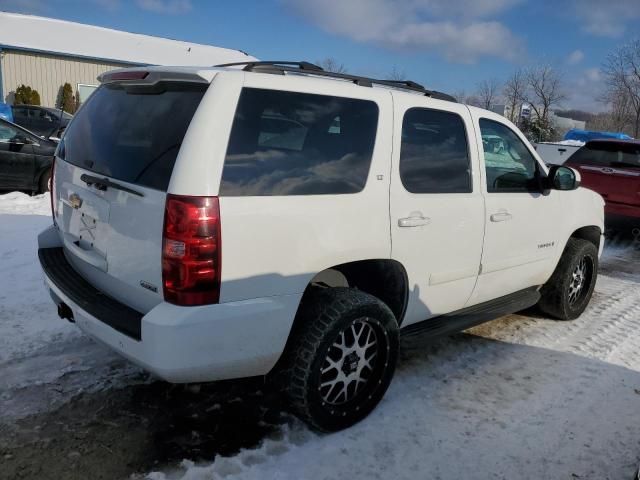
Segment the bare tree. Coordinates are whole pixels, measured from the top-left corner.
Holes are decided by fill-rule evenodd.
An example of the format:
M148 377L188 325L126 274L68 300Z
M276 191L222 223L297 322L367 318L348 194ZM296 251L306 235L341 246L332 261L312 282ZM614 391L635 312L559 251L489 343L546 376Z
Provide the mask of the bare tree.
M600 115L598 120L602 123L606 124L606 128L602 127L599 129L620 132L624 131L633 135L635 115L632 101L628 92L623 88L613 88L608 86L604 94L601 96L600 100L609 106L608 112Z
M550 65L542 65L530 69L526 71L525 76L527 87L524 96L525 101L530 104L533 111L540 122L545 125L549 124L549 119L551 108L560 104L566 97L563 91L562 77L560 73Z
M463 89L453 92L453 96L458 102L472 106L480 107L480 101L478 97L474 95L470 95Z
M385 77L387 80L402 81L407 79L404 70L400 70L396 65L394 65L391 70Z
M627 107L631 109L631 114L633 130L633 136L637 138L640 134L640 39L636 39L615 51L608 56L602 68L602 73L604 74L610 98L616 98L618 102L628 102ZM620 108L624 105L620 104L617 105L613 104L613 109Z
M526 83L525 73L523 69L519 68L511 74L511 75L506 81L503 88L503 93L508 111L508 119L516 124L519 120L521 107L525 97Z
M454 92L452 94L457 101L461 103L466 104L467 102L467 94L465 90L461 89Z
M317 64L325 70L329 72L338 73L347 73L347 69L344 64L338 62L335 58L331 57L327 57L323 59L318 61Z
M465 103L468 105L476 107L483 108L482 101L477 95L473 94L472 95L468 95L465 99Z
M499 95L500 85L497 79L482 80L477 86L477 91L476 96L478 97L481 107L488 110L495 104Z

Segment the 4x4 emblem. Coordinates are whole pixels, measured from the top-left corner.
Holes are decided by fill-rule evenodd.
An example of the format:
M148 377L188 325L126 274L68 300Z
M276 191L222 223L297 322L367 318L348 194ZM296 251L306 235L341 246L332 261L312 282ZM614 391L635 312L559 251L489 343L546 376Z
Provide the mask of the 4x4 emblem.
M69 197L69 202L71 206L75 209L79 209L82 205L83 201L81 197L77 194L76 193L72 193Z

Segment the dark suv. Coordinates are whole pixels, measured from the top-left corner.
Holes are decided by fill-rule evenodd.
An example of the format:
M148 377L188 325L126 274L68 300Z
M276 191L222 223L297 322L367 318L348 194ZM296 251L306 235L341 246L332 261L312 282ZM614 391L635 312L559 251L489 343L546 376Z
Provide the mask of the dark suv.
M69 114L58 109L53 108L29 105L13 105L12 110L15 123L44 138L55 137L59 138L72 118Z
M640 228L640 140L603 140L589 141L569 158L565 165L578 169L582 177L582 185L599 193L605 200L605 223L612 228Z

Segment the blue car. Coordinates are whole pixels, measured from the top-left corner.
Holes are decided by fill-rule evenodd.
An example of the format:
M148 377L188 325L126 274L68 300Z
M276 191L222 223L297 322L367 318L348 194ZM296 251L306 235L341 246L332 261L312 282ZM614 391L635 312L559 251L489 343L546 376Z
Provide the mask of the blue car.
M0 118L2 118L11 122L13 122L13 115L11 106L5 103L0 103Z

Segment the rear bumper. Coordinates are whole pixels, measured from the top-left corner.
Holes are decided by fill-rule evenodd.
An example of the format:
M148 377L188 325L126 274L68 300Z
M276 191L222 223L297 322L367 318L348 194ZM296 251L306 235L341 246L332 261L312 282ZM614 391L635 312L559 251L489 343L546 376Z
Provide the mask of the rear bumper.
M110 298L100 299L100 294L72 269L61 248L51 243L55 230L51 227L39 236L39 254L45 275L45 281L55 301L69 306L78 327L91 337L115 350L136 364L165 380L176 383L201 382L264 375L272 369L283 351L302 294L267 297L200 307L181 307L163 302L144 315ZM58 249L56 264L42 261ZM139 321L139 328L125 323Z

